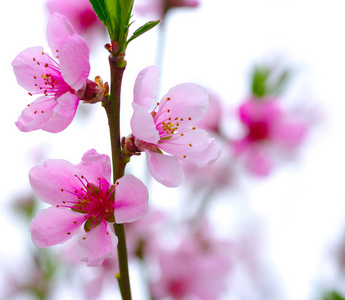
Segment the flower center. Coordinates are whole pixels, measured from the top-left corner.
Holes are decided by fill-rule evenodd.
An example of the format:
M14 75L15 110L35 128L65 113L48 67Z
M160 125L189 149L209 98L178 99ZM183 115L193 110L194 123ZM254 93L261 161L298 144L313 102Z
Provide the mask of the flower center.
M172 295L179 298L182 297L187 294L188 287L187 289L187 287L188 283L178 279L173 279L175 280L171 280L168 284L168 290L171 294Z
M33 75L35 90L35 92L29 92L29 95L39 94L43 94L44 96L56 99L57 98L69 91L70 92L74 93L74 91L64 80L61 73L60 65L52 58L49 55L42 51L42 59L33 57L33 61L36 62L37 68L37 73Z
M160 143L170 139L176 134L179 133L179 127L182 122L189 122L193 120L190 116L186 119L172 114L170 108L165 108L168 102L172 101L170 97L167 97L163 102L163 103L160 107L160 103L157 103L151 114L153 118L156 125L156 128L159 133L160 137ZM197 128L193 127L182 131L185 132L189 130L194 130ZM185 134L181 133L179 134L182 136ZM187 126L182 126L185 128Z
M103 178L98 178L98 185L92 184L82 175L81 176L75 175L81 183L81 187L77 188L73 191L69 191L62 188L60 192L65 192L69 193L75 197L75 200L69 201L62 201L62 205L57 205L57 207L65 207L77 212L85 215L85 219L84 228L87 233L97 226L104 220L111 223L115 222L113 203L115 199L114 194L116 186L108 184L108 181Z
M247 138L248 137L251 141L258 141L265 140L268 136L269 132L267 123L263 122L257 122L249 125Z

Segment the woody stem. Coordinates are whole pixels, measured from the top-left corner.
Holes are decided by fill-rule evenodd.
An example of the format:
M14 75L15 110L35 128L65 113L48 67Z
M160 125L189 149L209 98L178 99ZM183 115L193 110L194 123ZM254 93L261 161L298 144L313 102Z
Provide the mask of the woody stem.
M112 159L113 179L114 183L124 175L126 163L128 163L124 159L121 151L120 128L120 105L121 87L123 75L126 66L126 62L124 61L123 56L115 56L110 53L109 60L111 75L111 87L108 101L103 103L107 114L110 133ZM118 224L114 223L114 229L118 239L117 249L118 253L119 266L120 272L115 276L117 277L122 297L122 300L132 300L129 277L128 262L125 231L124 224Z

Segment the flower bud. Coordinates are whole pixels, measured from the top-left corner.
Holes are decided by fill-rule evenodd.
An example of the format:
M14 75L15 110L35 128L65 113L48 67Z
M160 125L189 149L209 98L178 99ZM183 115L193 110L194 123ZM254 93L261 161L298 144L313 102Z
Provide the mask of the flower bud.
M101 80L99 76L96 76L95 81L89 80L87 80L87 81L81 89L76 92L76 94L80 99L84 101L84 103L96 103L102 101L104 97L108 94L109 88L108 83L103 84L102 78Z

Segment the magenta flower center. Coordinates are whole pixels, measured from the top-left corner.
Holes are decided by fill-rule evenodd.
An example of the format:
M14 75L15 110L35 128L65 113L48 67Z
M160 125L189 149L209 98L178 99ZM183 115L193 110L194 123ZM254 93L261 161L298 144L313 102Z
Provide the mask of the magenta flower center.
M84 228L86 232L89 232L103 221L111 222L111 223L115 222L113 203L114 203L115 196L114 198L115 186L109 184L108 181L103 178L98 178L98 185L95 185L89 182L83 175L79 176L75 175L81 183L81 187L77 188L73 191L66 190L61 187L61 192L67 192L74 196L75 200L67 201L62 201L62 205L57 205L57 207L65 207L77 212L85 215L85 221ZM76 225L78 221L74 221Z
M40 59L34 57L33 60L37 65L38 71L33 77L35 82L34 85L36 88L36 92L30 93L28 95L39 94L43 94L44 96L56 99L67 92L71 92L74 93L74 91L64 80L61 73L60 65L52 58L44 52L42 52L45 62L40 61ZM58 58L58 54L56 57Z
M247 136L249 140L254 141L259 141L264 140L268 138L269 132L268 124L265 122L254 122L248 126L248 134Z
M168 290L170 294L171 295L177 298L180 298L187 294L188 288L188 280L184 281L180 279L174 279L176 280L171 280L168 284Z
M79 19L78 20L80 24L80 29L86 29L90 27L95 23L98 22L98 18L97 16L92 9L85 9L81 14Z

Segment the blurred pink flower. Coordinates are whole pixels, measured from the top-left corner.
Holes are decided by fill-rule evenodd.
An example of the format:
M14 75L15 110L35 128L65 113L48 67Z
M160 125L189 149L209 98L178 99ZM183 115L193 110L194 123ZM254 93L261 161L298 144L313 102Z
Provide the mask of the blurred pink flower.
M169 187L176 187L182 183L184 175L179 160L193 164L199 167L203 167L215 161L221 155L221 150L215 143L214 139L210 138L204 130L197 130L194 124L200 120L206 112L208 104L208 95L205 89L196 84L190 83L186 83L180 84L170 89L161 99L154 109L150 112L151 109L156 100L158 92L158 82L159 72L155 66L151 66L142 70L137 77L134 88L134 100L132 104L134 111L131 121L131 125L133 136L128 137L126 140L132 142L135 151L145 151L146 153L148 166L151 174L157 181ZM163 154L162 150L172 155L173 156Z
M34 192L40 200L53 206L40 211L33 220L30 226L30 230L33 242L39 247L47 247L63 243L68 240L78 232L82 223L84 229L79 240L79 256L81 261L86 261L88 266L100 265L104 259L114 256L117 239L110 224L132 222L139 218L147 212L148 191L140 180L131 175L127 175L117 180L115 185L110 185L111 175L111 169L110 158L106 155L99 154L93 149L85 153L80 164L74 165L64 160L47 160L43 165L32 168L29 175L30 182Z
M90 33L90 29L96 28L101 29L104 31L105 27L99 19L93 9L91 4L89 0L48 0L46 4L48 10L52 12L56 12L61 14L67 17L70 21L77 32L82 35L86 35Z
M160 299L166 297L176 300L188 299L213 300L219 299L219 295L226 288L226 280L231 268L230 251L229 244L211 237L213 233L207 228L203 227L199 232L194 235L188 235L182 239L176 248L161 247L159 244L152 247L150 255L159 261L159 279L151 283L152 293L154 299Z
M202 119L198 122L196 124L197 127L205 130L209 132L209 131L213 131L214 132L219 133L220 121L221 123L223 107L219 98L216 94L212 93L209 93L209 106L207 110Z
M152 238L157 234L157 232L161 230L162 224L165 220L165 216L163 212L158 210L150 210L147 214L135 222L130 223L126 223L125 228L126 228L127 236L126 238L128 254L130 256L141 255L145 255L145 244Z
M207 166L202 168L198 168L190 164L183 164L183 168L186 179L186 181L190 184L194 191L199 191L203 189L210 190L216 189L218 190L223 187L229 186L233 186L235 179L235 173L233 169L233 163L230 158L223 152L221 156L218 160L211 164Z
M25 89L29 91L29 95L43 95L27 106L23 111L16 124L19 129L25 132L40 129L50 132L59 132L63 130L70 124L74 117L80 98L79 94L85 89L90 69L89 60L89 49L85 42L80 36L76 34L71 24L67 18L57 13L52 13L49 20L47 28L47 38L49 46L59 62L44 52L41 46L29 48L21 52L12 62L13 69L19 84Z
M135 11L142 15L147 15L147 14L155 16L161 19L163 19L164 16L169 9L179 7L186 7L193 8L199 6L200 2L199 0L142 0L144 1L139 1L138 4L136 2L134 7Z
M264 176L270 173L273 163L271 150L275 147L280 147L280 150L290 151L301 144L305 137L307 130L307 123L299 120L294 120L292 116L283 111L278 104L276 98L256 99L252 98L245 101L239 108L239 114L240 120L246 130L245 136L232 144L235 151L235 155L245 157L246 163L250 171L257 175Z

